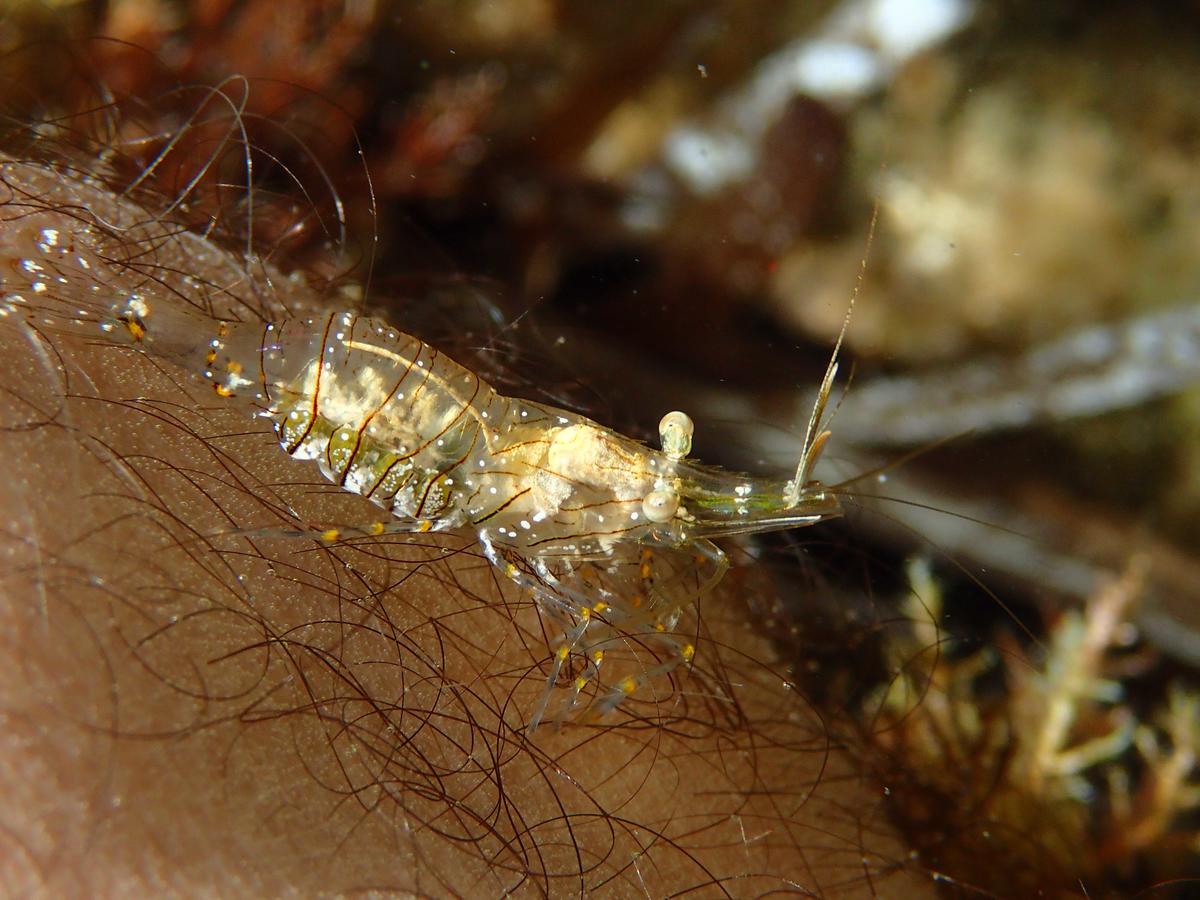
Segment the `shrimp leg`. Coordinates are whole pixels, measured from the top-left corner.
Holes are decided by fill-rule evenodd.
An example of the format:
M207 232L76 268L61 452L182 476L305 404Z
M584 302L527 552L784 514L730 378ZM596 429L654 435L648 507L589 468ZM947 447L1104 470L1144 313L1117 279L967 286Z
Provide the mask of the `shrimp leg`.
M545 688L529 721L528 730L533 733L543 719L565 663L585 636L596 612L602 612L608 608L604 602L592 603L587 596L562 583L549 569L544 560L536 557L533 562L537 575L536 579L507 558L503 550L496 545L487 529L482 529L476 534L485 557L494 567L521 588L530 592L543 610L557 619L566 620L562 641L554 652ZM584 686L577 683L577 692ZM599 658L594 662L598 670Z
M683 576L677 572L666 586L658 585L653 589L651 608L653 623L648 635L666 648L668 655L663 661L636 674L623 678L602 697L592 704L585 714L589 718L599 718L616 708L628 697L655 679L668 675L682 665L690 665L695 653L695 646L690 642L681 642L667 632L675 626L681 611L711 590L723 577L729 566L728 557L720 547L707 539L698 539L681 548L665 543L660 548L683 549L691 553L711 567L710 573L698 587L688 586L673 597L672 582L679 582ZM642 567L652 565L653 556Z

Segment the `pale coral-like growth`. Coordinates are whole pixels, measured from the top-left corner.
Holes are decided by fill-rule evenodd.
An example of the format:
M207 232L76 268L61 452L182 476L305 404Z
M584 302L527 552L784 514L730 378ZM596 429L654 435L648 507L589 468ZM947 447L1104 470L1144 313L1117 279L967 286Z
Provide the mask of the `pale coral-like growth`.
M1135 871L1149 872L1156 879L1181 875L1200 847L1200 839L1181 825L1181 815L1200 806L1200 692L1176 683L1167 685L1163 702L1144 716L1144 704L1131 699L1123 681L1134 667L1146 672L1148 659L1129 652L1137 632L1128 625L1149 571L1145 557L1135 555L1123 573L1097 589L1084 609L1067 612L1051 625L1046 642L964 653L945 637L942 589L924 562L909 564L910 592L904 606L911 625L886 645L894 680L871 699L875 739L894 765L901 760L915 772L922 792L953 798L955 811L944 833L955 837L923 850L940 869L980 881L977 859L969 854L978 839L990 842L997 860L992 874L1011 889L1014 866L1022 866L1031 886L1075 889L1103 875L1123 878ZM989 675L1003 675L1005 690L984 689ZM922 805L908 802L902 815L929 815Z

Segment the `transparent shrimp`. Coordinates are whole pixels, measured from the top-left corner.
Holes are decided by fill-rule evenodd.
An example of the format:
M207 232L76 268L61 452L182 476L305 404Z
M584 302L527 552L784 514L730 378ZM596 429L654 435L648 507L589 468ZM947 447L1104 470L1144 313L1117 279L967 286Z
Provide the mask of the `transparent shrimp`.
M665 661L620 678L595 698L591 711L602 715L647 682L693 659L694 646L667 636L684 608L718 584L729 565L715 538L813 525L841 514L839 499L811 476L826 438L825 413L837 369L835 350L809 421L797 469L790 480L752 477L689 461L694 423L684 412L669 412L659 423L661 449L650 448L576 413L499 394L474 373L427 344L376 319L345 311L275 323L221 323L208 343L197 348L197 322L162 321L145 307L120 313L124 334L150 352L173 357L203 373L220 397L240 399L272 422L284 450L297 459L314 460L327 479L385 509L390 517L364 528L329 528L312 534L327 542L358 535L472 529L488 561L506 577L534 594L542 608L562 623L564 639L553 654L546 690L530 724L536 727L572 654L583 656L585 672L572 679L564 714L576 709L582 691L598 674L605 647L631 631L652 634L668 653Z
M532 593L542 610L562 625L563 639L552 655L545 691L529 723L536 728L574 654L584 665L570 682L561 716L578 709L584 689L597 680L606 648L633 635L647 635L663 652L661 661L623 674L607 687L598 685L585 709L600 716L647 683L692 660L695 647L670 635L683 610L719 583L729 564L715 538L813 525L842 514L837 496L812 478L812 469L828 436L825 411L837 368L835 350L809 421L798 466L791 479L751 477L689 460L694 423L681 411L666 413L659 425L661 447L656 450L573 412L501 395L468 368L379 319L349 311L271 322L217 321L186 309L137 297L70 322L71 329L91 328L204 375L218 395L272 421L282 448L294 458L313 461L329 481L384 508L388 517L367 526L287 532L331 542L356 536L471 529L488 561L504 576Z

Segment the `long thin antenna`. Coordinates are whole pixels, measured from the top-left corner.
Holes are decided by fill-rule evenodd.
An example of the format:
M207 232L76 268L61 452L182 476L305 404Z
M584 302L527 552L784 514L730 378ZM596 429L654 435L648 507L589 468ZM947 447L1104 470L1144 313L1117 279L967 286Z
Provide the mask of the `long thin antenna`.
M868 262L874 238L879 212L879 203L876 199L870 220L865 248L847 309L806 428L800 457L794 479L788 483L787 505L794 506L798 504L802 493L811 480L812 472L823 448L831 435L828 425L832 423L832 415L829 422L825 422L825 412L839 366L838 359L856 302L864 285Z

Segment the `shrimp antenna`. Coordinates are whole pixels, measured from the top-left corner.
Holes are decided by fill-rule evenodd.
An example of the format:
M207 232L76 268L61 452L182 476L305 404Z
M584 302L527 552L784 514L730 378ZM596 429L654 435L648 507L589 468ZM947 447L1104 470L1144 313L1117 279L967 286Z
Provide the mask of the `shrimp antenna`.
M855 304L863 287L879 214L879 204L876 200L871 216L865 248L848 306L807 424L802 449L795 476L788 484L787 503L790 507L798 505L802 493L811 480L813 470L822 450L832 433L828 427L832 421L832 414L826 422L825 413L839 367L839 356L851 319Z

